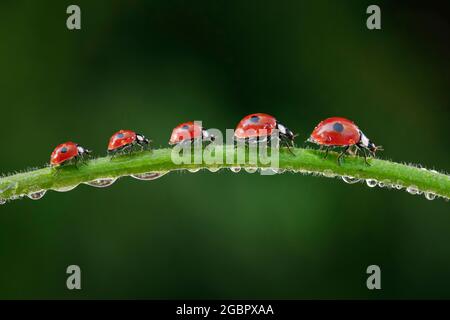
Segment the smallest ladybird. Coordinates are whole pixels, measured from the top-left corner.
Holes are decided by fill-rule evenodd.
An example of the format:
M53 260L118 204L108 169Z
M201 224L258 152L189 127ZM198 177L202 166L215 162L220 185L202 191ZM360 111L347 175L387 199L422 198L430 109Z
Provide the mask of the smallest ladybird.
M59 166L68 163L72 161L77 161L85 155L89 155L91 151L73 142L69 141L59 145L54 149L52 153L50 158L50 162L51 166Z
M150 142L146 137L133 131L129 130L120 130L112 135L109 141L108 146L108 153L114 154L120 152L126 151L127 150L131 152L134 146L139 145L143 150Z
M214 141L214 136L210 134L207 130L203 129L199 123L191 121L189 122L181 123L173 129L169 142L169 145L172 145L189 142L190 143L196 139L200 139L203 141Z

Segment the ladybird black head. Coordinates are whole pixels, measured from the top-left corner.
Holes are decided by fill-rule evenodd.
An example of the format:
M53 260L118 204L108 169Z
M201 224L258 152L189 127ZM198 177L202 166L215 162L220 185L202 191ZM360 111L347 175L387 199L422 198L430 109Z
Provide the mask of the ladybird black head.
M376 146L374 143L370 142L369 143L369 144L368 148L372 156L375 157L375 155L377 151L383 151L383 150L382 146Z
M370 152L372 156L376 156L375 155L378 150L383 150L381 146L377 146L365 136L365 134L360 131L360 140L358 144L358 146L366 149Z
M144 144L148 145L149 144L149 140L144 136L140 134L136 134L137 143L142 145Z
M289 129L282 124L281 123L277 123L277 128L279 131L281 137L286 139L290 141L292 144L293 145L296 135Z
M91 152L91 151L79 145L77 145L78 154L82 156L82 155L86 154L90 154Z
M341 123L337 122L333 124L333 130L337 132L342 132L344 130L344 126Z

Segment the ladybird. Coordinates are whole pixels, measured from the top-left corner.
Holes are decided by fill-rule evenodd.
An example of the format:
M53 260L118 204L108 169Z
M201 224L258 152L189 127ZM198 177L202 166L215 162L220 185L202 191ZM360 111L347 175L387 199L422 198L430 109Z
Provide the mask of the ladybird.
M334 147L344 147L344 150L338 155L338 164L342 158L352 146L355 146L357 152L360 151L364 154L366 164L370 164L367 161L367 155L366 151L368 151L370 155L374 157L377 150L382 150L381 146L377 146L370 140L367 137L358 127L353 121L340 117L332 117L324 120L316 126L307 141L317 144L326 148L325 159L328 154L329 148Z
M208 131L203 129L197 122L189 122L185 122L180 124L173 129L169 142L170 145L173 145L182 143L191 142L195 139L210 140L211 142L214 138Z
M278 129L281 141L289 148L290 145L294 147L294 140L296 136L294 133L285 126L276 120L276 118L270 115L262 113L256 113L245 116L239 123L236 128L234 135L235 139L265 138L269 137L274 129Z
M50 164L53 166L58 166L69 162L72 160L76 161L77 160L85 155L90 153L90 151L79 145L73 142L69 141L59 145L54 149L51 155L50 160Z
M146 137L133 131L129 130L120 130L111 136L108 145L108 153L113 154L127 150L132 151L134 146L139 145L143 150L150 142Z

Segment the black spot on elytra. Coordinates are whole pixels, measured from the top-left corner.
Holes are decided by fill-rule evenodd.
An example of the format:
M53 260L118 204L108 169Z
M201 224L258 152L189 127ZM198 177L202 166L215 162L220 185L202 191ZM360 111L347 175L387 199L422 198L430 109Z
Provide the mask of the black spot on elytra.
M64 147L63 148L62 147L60 151L61 153L65 153L69 150L65 147Z
M260 118L257 116L253 116L250 118L250 122L254 123L258 123Z
M333 129L338 132L342 132L344 130L344 126L341 123L337 122L333 124Z
M119 133L119 135L118 133L116 137L120 139L124 137L124 134L123 133Z
M183 124L182 129L187 130L189 129L189 125L184 125Z

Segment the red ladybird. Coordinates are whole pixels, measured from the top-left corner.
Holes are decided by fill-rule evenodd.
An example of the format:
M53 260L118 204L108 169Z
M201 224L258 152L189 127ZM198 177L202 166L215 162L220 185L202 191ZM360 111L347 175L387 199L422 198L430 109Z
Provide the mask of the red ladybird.
M53 166L58 166L68 162L71 160L76 160L82 157L86 154L90 154L90 151L75 143L70 141L65 143L58 145L53 151L50 158L50 164Z
M382 150L380 146L377 146L367 138L357 126L351 121L345 118L339 117L332 117L322 121L316 126L308 140L309 141L326 147L326 153L325 158L328 154L329 147L345 147L338 157L338 163L344 154L348 151L351 146L355 146L358 151L362 151L364 154L365 160L368 165L366 157L367 157L366 150L374 157L377 150Z
M172 132L169 142L170 145L173 145L181 143L190 142L195 139L209 140L213 140L214 138L208 131L203 129L197 122L192 122L188 122L182 123L175 127Z
M120 130L111 136L108 146L108 153L115 153L126 150L128 149L130 152L135 145L139 145L142 149L149 144L149 140L142 135L130 130Z
M294 146L294 140L296 136L293 132L286 127L280 123L272 116L267 114L261 113L257 113L248 115L241 120L238 124L235 131L234 135L236 139L243 139L269 137L274 129L278 129L281 141L289 147L289 145Z

